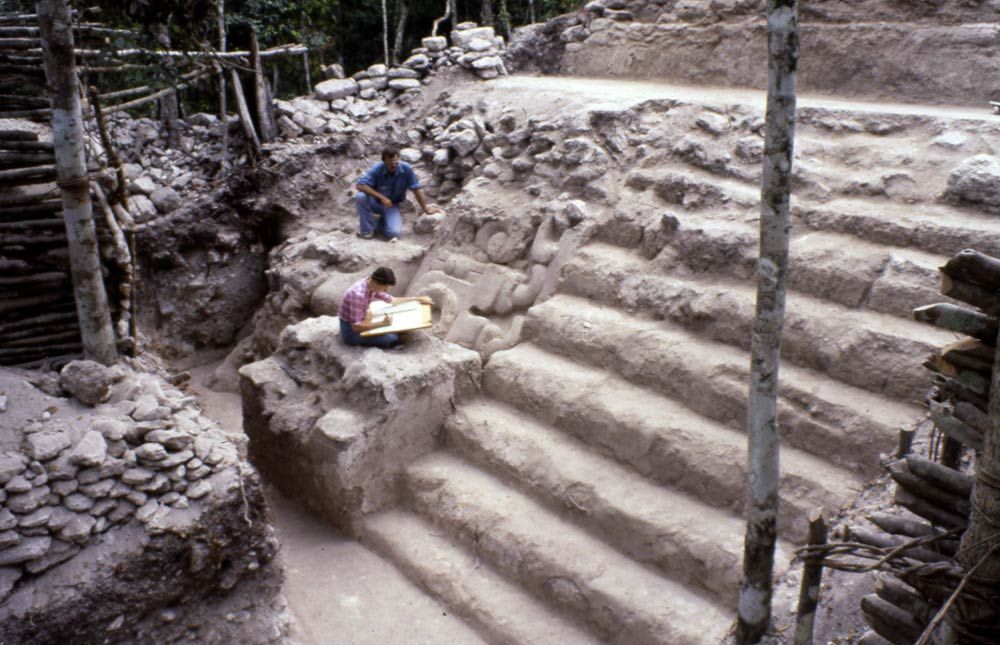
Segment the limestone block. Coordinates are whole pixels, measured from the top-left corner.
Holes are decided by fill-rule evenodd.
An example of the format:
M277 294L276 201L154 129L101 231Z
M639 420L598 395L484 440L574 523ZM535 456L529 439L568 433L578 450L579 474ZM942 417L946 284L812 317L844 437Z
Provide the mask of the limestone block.
M717 113L705 111L700 114L696 121L697 126L715 136L719 136L727 132L730 128L729 120L723 115Z
M417 70L404 67L393 67L388 72L387 76L390 81L394 79L418 79L422 76Z
M299 126L290 118L287 116L283 115L278 118L277 123L280 133L287 138L295 138L299 136L303 133L303 129Z
M431 60L426 54L417 54L408 58L402 63L403 67L419 70L427 70L431 65Z
M496 37L495 30L491 27L480 27L471 29L459 30L456 28L451 34L451 42L453 46L458 47L464 50L469 50L469 44L474 40L481 39L490 42L494 41Z
M447 48L447 39L443 36L439 36L437 37L429 37L423 38L421 42L423 47L424 47L431 52L441 52Z
M142 175L133 179L129 179L128 184L129 194L138 194L149 195L157 188L157 184L152 178L147 175Z
M86 432L80 441L69 453L68 457L71 463L79 466L88 467L100 466L107 456L107 445L105 439L101 433L93 430Z
M448 129L443 136L441 143L454 150L457 157L464 157L471 154L480 145L480 137L474 128L466 128L458 129L453 126Z
M968 139L967 135L959 131L949 130L944 132L931 141L931 145L942 148L952 150L957 150L961 149Z
M9 496L4 505L14 513L23 514L31 513L48 502L48 498L51 491L49 486L42 486L31 489L27 492Z
M344 98L355 95L358 91L358 84L352 77L345 79L332 79L324 81L316 85L315 90L316 97L322 100L331 101Z
M398 91L403 91L413 89L420 88L421 84L419 80L411 78L396 78L388 81L388 88Z
M138 223L146 222L156 217L157 211L156 207L150 199L144 195L132 195L129 201L130 205L130 212Z
M47 461L56 457L63 450L71 446L72 442L68 432L62 431L43 431L26 436L25 439L25 444L27 455L32 459L38 461Z
M368 107L363 103L355 103L348 106L345 111L349 116L356 120L366 120L370 115Z
M388 72L386 65L382 64L372 64L367 70L369 78L380 77L386 76Z
M485 57L479 58L471 62L471 66L478 71L485 71L492 70L496 71L496 69L502 65L502 61L499 57L493 56L487 56Z
M448 148L440 148L435 150L433 156L433 162L435 166L443 167L447 165L450 161L450 154Z
M149 198L155 206L158 212L165 214L173 212L181 206L183 202L179 194L171 187L165 186L159 188L150 194Z
M491 49L495 47L495 43L489 40L481 38L475 38L467 43L466 48L468 51L475 52L483 52Z
M992 210L1000 209L1000 158L986 154L980 154L963 161L949 176L945 197L951 202L978 204Z
M748 136L739 139L736 144L735 151L734 151L737 158L747 163L758 163L763 159L764 145L763 139L758 136Z
M322 68L323 74L325 79L342 79L346 76L342 66L339 64L333 63Z
M301 112L313 117L323 117L328 110L329 104L327 101L319 101L300 97L291 100L291 106L294 108L290 116L294 116L294 112Z
M297 112L292 118L293 123L300 128L305 134L320 134L326 127L326 120L312 116L303 112Z
M51 546L52 541L50 537L35 537L22 540L17 546L0 551L0 566L5 566L22 563L27 561L36 559L44 556Z
M0 484L6 484L12 479L25 471L27 467L27 462L25 458L22 454L14 452L7 452L0 455Z
M406 147L400 150L400 156L401 160L411 164L414 164L418 162L422 159L422 153L418 149Z

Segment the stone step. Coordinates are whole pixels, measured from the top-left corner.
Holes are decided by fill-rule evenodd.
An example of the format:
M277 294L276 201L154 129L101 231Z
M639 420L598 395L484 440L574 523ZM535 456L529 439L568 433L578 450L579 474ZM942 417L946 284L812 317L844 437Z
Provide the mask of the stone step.
M865 309L911 319L913 308L921 303L952 301L940 295L938 267L944 264L946 257L917 250L878 245L847 235L807 229L803 232L794 229L790 249L789 265L794 268L788 274L789 288L854 309ZM687 214L680 217L680 225L654 263L659 272L683 274L716 273L747 280L756 280L759 228L754 221L719 220ZM621 234L621 220L612 219L601 228L598 240L634 249L635 233L630 238Z
M953 334L925 324L880 313L848 308L795 291L787 293L785 321L782 336L782 361L815 369L845 383L904 401L921 400L928 389L928 375L920 363L939 347L953 340ZM609 305L662 318L697 332L699 336L731 344L749 352L755 315L756 290L755 283L715 275L679 276L668 267L652 263L625 249L597 242L584 248L564 267L561 291L590 298Z
M961 208L940 204L903 205L885 201L857 199L837 199L821 204L795 203L793 207L793 221L810 229L848 234L875 243L898 247L910 247L949 257L965 248L974 248L990 255L1000 255L1000 220L972 207Z
M446 421L446 446L468 459L589 529L633 559L654 565L677 582L708 591L720 602L735 610L739 587L745 522L737 515L719 509L730 500L712 499L715 507L707 505L705 500L659 486L629 467L596 452L588 444L538 422L507 405L482 398L463 405ZM679 488L704 494L697 476L709 481L715 468L729 469L728 457L740 458L739 449L720 455L718 449L701 452L698 446L660 431L659 445L675 448L654 451L663 458L651 474L652 479L684 480ZM791 557L786 544L779 549L777 569L784 570Z
M618 376L556 355L527 343L494 355L488 363L483 386L488 394L535 418L521 423L540 437L549 435L542 423L559 429L607 456L628 465L646 477L697 497L701 501L736 514L743 511L746 483L746 434L715 422L650 389L635 385ZM787 444L782 448L779 517L780 531L792 541L802 542L806 528L803 518L815 507L836 509L855 496L864 484L864 477ZM483 436L482 459L500 460L492 454L502 449L519 450L521 443L496 446L497 439ZM462 408L464 417L476 420L475 432L481 435L494 425L483 414L473 417L476 408ZM516 423L494 403L496 423L514 437ZM525 453L523 459L545 459L545 451ZM449 428L466 422L458 417L448 420Z
M608 643L624 645L700 644L720 641L732 621L731 612L716 603L634 561L481 470L441 451L422 458L407 469L402 485L413 508L470 546L472 551L539 596L565 609Z
M1000 255L1000 221L977 208L953 206L939 202L912 204L898 203L886 198L838 197L816 201L793 193L792 208L792 224L808 229L845 234L872 243L904 248L912 248L949 257L965 248L974 248L990 255ZM626 179L626 186L640 192L649 189L664 202L685 211L679 214L682 219L688 213L709 213L717 220L759 217L759 184L678 163L664 163L655 170L643 169L632 171Z
M446 538L443 533L415 514L401 510L392 510L366 517L362 527L362 540L382 556L392 561L408 578L440 600L448 609L468 622L489 642L507 645L534 645L542 643L570 643L584 645L598 645L602 641L561 615L540 603L537 598L508 580L465 549Z
M735 428L744 429L749 378L749 358L747 353L733 346L700 338L669 323L646 320L572 296L558 295L529 310L523 331L525 340L532 341L560 355L612 371L637 384L648 386L705 416ZM815 371L785 363L780 370L779 421L786 443L872 477L880 472L879 451L890 451L895 445L899 428L910 426L922 413L920 408L835 381Z

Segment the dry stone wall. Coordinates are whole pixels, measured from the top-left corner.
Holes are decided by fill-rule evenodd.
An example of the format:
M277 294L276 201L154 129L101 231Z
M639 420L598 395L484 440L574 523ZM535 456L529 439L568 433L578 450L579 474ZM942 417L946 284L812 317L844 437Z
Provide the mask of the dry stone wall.
M2 372L0 382L8 400L0 419L2 430L0 536L0 640L7 642L93 642L109 638L116 641L157 634L168 623L181 634L201 635L203 642L220 642L238 633L243 622L264 629L244 642L279 642L287 628L278 608L255 614L252 602L232 598L222 603L243 612L242 619L215 626L199 605L203 599L253 587L280 606L280 571L272 561L278 547L265 515L257 476L242 460L240 438L227 435L200 413L193 400L160 378L117 366L110 369L85 360L68 363L58 379L30 373Z

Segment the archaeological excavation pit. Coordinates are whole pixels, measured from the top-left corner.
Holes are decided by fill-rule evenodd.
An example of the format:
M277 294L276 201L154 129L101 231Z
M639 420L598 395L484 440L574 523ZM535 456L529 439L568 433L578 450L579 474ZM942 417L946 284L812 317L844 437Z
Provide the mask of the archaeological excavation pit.
M501 38L493 28L462 23L428 39L399 67L376 64L349 77L321 80L310 95L273 101L278 137L218 173L223 130L235 150L250 146L236 116L228 126L201 112L183 120L184 153L170 147L160 121L114 115L110 127L128 178L127 208L117 201L106 169L91 192L121 359L112 368L82 360L63 234L29 224L57 207L53 177L34 177L3 191L0 261L8 272L0 327L0 642L701 644L727 642L737 613L745 532L747 391L755 310L767 68L765 2L599 0ZM788 285L778 403L782 445L773 642L790 642L810 511L823 507L836 535L863 535L872 512L919 520L893 503L887 470L903 434L917 431L913 451L928 451L932 426L925 403L933 376L921 364L958 336L914 319L913 309L943 300L939 267L965 248L1000 258L1000 116L991 114L988 78L1000 10L994 3L826 2L800 7L801 40ZM390 350L345 345L338 316L343 293L382 265L395 270L394 295L432 297L433 325ZM399 241L359 238L354 185L388 145L397 147L441 213L421 215L411 197ZM816 642L886 643L861 598L874 590L875 576L828 573L817 615ZM52 142L49 123L0 115L0 149L6 141Z

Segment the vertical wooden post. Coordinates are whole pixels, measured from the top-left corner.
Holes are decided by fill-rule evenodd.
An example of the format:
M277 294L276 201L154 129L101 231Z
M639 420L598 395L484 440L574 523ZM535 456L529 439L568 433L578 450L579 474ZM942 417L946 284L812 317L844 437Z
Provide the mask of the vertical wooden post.
M231 82L239 116L249 156L252 162L260 156L260 143L255 130L246 102L238 74L236 70L232 68L231 73Z
M306 88L304 93L308 94L308 93L312 92L312 88L309 56L308 47L308 40L306 37L306 30L307 24L305 11L300 11L300 24L301 38L303 43L306 44L306 50L303 54L303 64Z
M36 4L44 62L52 110L52 123L58 182L61 192L74 292L84 351L87 356L106 365L114 364L117 359L114 334L102 274L90 195L90 184L86 171L84 155L83 119L77 80L71 15L67 0L39 0Z
M278 132L273 113L273 102L268 88L266 75L263 69L259 53L258 41L255 31L251 30L250 47L254 76L255 100L257 108L260 137L260 141L265 142L271 141L277 136Z
M222 148L220 164L220 170L224 173L228 165L228 151L229 139L225 69L218 64L219 117L222 136ZM224 53L226 49L225 8L225 0L219 0L217 11L217 27L219 34L219 51Z
M89 91L91 106L94 112L99 134L110 165L115 168L117 181L115 195L124 208L129 209L128 200L127 177L123 161L111 141L106 125L97 88L90 86Z
M801 582L794 641L795 645L812 645L816 610L819 602L820 590L823 568L822 559L818 557L804 558L803 574ZM822 508L816 508L809 514L808 542L809 546L821 546L827 543L828 528L824 517Z
M751 342L751 375L747 411L748 441L748 488L747 519L742 580L740 589L736 638L741 645L759 642L769 627L771 615L772 579L778 507L779 461L779 438L777 424L777 400L781 334L784 318L790 223L789 210L796 102L796 75L798 51L797 20L797 0L768 0L768 85L765 146L761 199L760 244L756 313Z
M916 431L912 428L903 428L899 430L896 458L899 459L905 458L910 452L912 448L912 443L914 439Z

